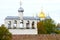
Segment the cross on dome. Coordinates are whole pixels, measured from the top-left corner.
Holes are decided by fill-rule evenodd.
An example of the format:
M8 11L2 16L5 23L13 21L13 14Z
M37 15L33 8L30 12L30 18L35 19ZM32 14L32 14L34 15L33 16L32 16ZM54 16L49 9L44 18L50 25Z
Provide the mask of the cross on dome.
M20 6L22 6L22 1L20 0Z
M19 7L18 12L24 12L24 9L22 7L22 1L20 0L20 9Z

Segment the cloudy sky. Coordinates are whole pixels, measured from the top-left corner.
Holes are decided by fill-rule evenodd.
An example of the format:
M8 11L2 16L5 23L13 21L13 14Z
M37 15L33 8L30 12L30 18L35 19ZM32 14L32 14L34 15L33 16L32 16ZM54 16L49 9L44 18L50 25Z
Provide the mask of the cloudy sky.
M36 16L35 15L40 13L41 9L41 7L46 15L49 14L52 19L57 23L59 22L60 24L60 1L58 0L22 0L22 6L24 9L24 16L34 16L32 15ZM20 6L20 0L0 0L0 24L4 23L4 20L6 16L18 16L18 11L17 11Z

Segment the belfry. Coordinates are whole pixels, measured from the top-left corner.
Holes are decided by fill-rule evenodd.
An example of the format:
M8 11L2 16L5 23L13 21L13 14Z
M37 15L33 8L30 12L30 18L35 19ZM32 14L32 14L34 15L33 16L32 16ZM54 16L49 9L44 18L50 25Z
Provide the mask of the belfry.
M8 28L10 32L14 35L18 34L16 35L23 34L21 35L26 34L38 34L37 27L37 22L41 21L40 20L40 18L45 18L45 16L43 12L41 10L41 14L38 14L41 16L33 17L27 16L23 16L24 12L24 10L22 6L22 2L20 0L20 8L18 10L18 16L7 16L5 19L5 24L6 28Z

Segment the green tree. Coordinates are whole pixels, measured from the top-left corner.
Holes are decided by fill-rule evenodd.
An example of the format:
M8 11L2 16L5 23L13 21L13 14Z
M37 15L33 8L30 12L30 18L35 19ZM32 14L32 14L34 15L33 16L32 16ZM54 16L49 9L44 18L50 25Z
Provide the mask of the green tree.
M44 26L47 32L47 33L52 34L50 33L55 33L55 28L56 26L53 20L51 19L48 19L44 20Z
M40 21L37 25L38 29L38 33L41 34L48 34L55 33L55 28L56 26L53 20L51 19L47 19ZM43 32L43 30L44 30L44 31Z
M12 35L7 28L3 25L1 25L0 30L0 40L11 40L12 39Z
M55 33L58 34L60 34L60 23L58 23L55 29Z

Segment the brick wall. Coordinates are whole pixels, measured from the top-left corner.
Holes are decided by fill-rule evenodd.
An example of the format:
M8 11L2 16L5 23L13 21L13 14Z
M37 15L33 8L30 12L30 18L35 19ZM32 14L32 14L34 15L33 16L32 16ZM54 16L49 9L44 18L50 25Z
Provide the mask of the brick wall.
M40 34L38 35L15 35L11 36L13 37L12 40L60 40L60 34Z

